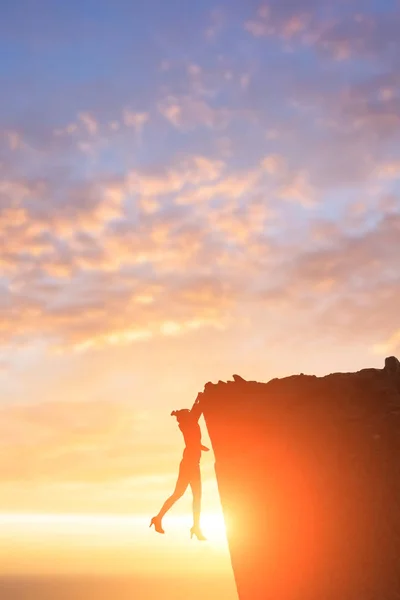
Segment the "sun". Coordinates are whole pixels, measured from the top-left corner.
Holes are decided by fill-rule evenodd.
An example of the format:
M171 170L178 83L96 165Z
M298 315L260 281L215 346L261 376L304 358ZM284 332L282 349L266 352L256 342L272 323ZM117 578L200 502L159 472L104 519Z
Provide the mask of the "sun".
M212 512L204 511L201 516L201 528L208 542L214 546L227 548L227 533L226 526L223 514L218 512ZM173 534L175 530L176 540L181 538L182 532L186 532L193 519L191 514L186 512L168 518L168 531ZM167 523L167 519L165 519L166 525Z
M220 545L226 545L227 541L227 535L226 524L222 513L204 512L201 518L202 528L207 538L211 541Z

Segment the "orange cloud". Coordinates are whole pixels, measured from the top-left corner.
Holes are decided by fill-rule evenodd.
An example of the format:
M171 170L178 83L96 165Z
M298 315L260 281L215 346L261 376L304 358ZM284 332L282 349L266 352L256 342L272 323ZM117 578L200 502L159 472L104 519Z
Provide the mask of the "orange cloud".
M188 190L177 196L175 200L177 204L182 205L190 204L191 205L204 202L208 202L215 198L224 198L237 199L244 196L248 192L253 189L260 176L258 172L254 171L252 172L246 172L242 174L234 175L229 175L217 182L209 185L200 185Z

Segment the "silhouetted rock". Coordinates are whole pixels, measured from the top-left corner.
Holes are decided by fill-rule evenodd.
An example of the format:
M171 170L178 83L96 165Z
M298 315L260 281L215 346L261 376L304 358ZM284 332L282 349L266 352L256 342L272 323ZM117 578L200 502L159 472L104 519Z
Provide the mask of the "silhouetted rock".
M392 356L385 359L385 368L387 372L394 374L400 374L400 363L399 361L396 357Z
M365 369L356 373L337 373L322 377L302 375L273 380L268 383L248 382L234 375L235 383L207 385L201 401L216 460L215 468L221 500L228 527L228 536L232 562L240 600L392 600L400 598L400 362L394 357L388 357L384 369Z

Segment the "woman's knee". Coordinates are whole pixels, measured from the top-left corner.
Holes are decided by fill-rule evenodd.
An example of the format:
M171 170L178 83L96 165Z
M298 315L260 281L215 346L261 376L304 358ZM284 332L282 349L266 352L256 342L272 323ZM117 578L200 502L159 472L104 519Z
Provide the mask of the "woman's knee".
M171 497L171 499L173 499L175 501L179 500L183 495L184 494L184 490L176 490Z

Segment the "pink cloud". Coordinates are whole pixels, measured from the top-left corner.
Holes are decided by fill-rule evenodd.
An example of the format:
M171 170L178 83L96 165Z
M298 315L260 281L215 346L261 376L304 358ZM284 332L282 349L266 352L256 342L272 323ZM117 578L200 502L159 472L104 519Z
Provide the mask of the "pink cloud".
M83 112L78 115L80 120L90 135L95 135L98 131L98 123L93 115L87 112Z
M278 196L283 199L295 202L305 207L310 207L314 205L315 201L315 193L313 188L309 181L308 174L300 171L291 175L283 185L278 190Z
M127 109L123 110L123 120L124 124L128 127L132 127L139 133L141 132L144 126L148 122L149 118L148 113L144 112L134 112Z
M168 96L159 103L159 111L174 127L184 130L190 130L199 126L203 126L220 129L227 125L229 117L229 112L222 108L214 108L202 98L195 95L188 94L181 96Z
M339 4L335 7L327 2L317 2L313 0L303 0L299 2L289 2L284 4L273 1L261 7L253 18L244 23L244 27L254 37L277 36L285 40L296 38L299 43L312 46L339 61L356 57L369 58L378 62L389 59L394 56L399 43L397 33L400 15L396 7L390 11L383 11L375 13L365 12L365 7L360 3L354 2L353 10L345 11Z

